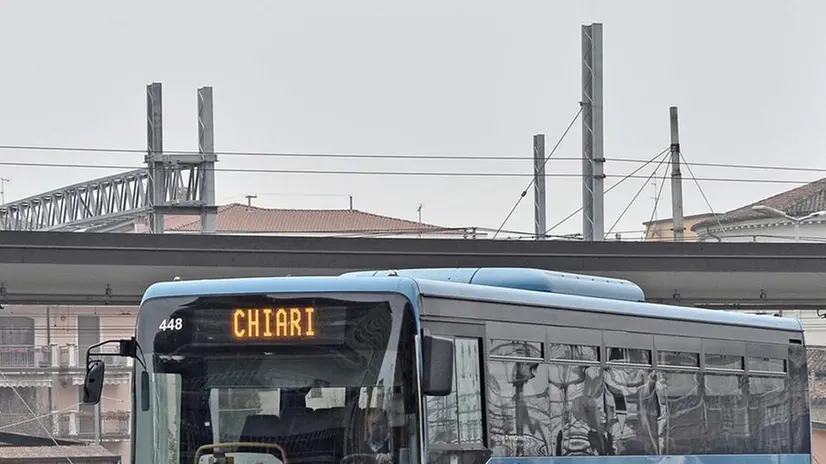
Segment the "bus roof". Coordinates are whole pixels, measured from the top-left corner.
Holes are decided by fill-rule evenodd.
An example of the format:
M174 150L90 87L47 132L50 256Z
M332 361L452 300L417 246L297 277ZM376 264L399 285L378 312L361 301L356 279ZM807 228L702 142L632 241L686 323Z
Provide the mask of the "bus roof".
M366 279L362 278L345 278L337 276L299 276L295 277L266 277L215 279L163 282L151 285L143 295L142 303L150 299L166 297L241 294L295 293L397 293L405 295L411 301L416 301L419 292L415 281L411 279L387 278Z
M749 314L718 310L608 299L562 294L546 293L535 291L479 285L471 285L440 281L417 280L421 295L447 298L485 301L537 306L544 306L598 313L650 317L655 318L752 327L793 331L802 332L802 325L798 319Z
M346 276L240 278L162 282L151 285L144 294L142 302L152 299L166 297L241 294L290 293L397 293L406 296L416 308L419 295L526 305L545 306L607 314L620 314L689 321L756 327L800 332L802 328L799 320L788 318L745 314L725 311L693 308L563 294L484 285L478 285L399 276L386 276L364 277L345 275Z
M505 268L491 267L489 268L434 268L368 271L350 272L342 276L384 276L395 275L417 279L435 280L529 290L551 293L584 296L617 300L645 302L645 294L639 286L631 281L606 277L585 275L530 268Z

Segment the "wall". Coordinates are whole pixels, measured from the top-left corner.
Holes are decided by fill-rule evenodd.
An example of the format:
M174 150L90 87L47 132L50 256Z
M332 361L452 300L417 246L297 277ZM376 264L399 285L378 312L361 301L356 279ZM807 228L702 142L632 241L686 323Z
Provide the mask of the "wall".
M795 242L795 229L792 223L781 218L767 217L763 218L722 225L714 224L709 225L708 230L704 229L698 230L698 241L720 242L753 242L757 243L778 242ZM826 243L826 223L822 220L814 220L800 225L800 242Z
M673 230L673 220L670 218L643 224L646 226L645 235L645 241L673 241L674 237ZM693 242L698 241L698 237L696 233L691 230L692 226L701 221L714 217L712 214L685 216L683 220L684 230L684 242Z
M822 463L826 462L826 430L821 430L813 429L812 434L812 445L813 463Z

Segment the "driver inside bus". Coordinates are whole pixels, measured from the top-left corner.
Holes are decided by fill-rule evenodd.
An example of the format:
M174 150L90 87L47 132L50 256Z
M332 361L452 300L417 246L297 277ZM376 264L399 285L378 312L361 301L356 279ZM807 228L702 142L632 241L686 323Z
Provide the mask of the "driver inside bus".
M387 464L392 463L392 453L390 445L390 433L388 420L386 415L382 409L371 409L367 415L367 436L364 445L364 454L375 454L376 464Z

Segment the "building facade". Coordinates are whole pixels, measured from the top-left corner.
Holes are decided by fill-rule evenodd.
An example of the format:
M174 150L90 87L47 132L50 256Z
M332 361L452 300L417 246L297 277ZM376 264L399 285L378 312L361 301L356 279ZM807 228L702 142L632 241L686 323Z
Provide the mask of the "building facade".
M101 403L95 406L82 404L82 388L85 371L85 354L88 347L105 339L129 337L134 332L135 308L35 306L5 306L0 311L0 432L98 444L128 463L131 411L130 387L132 360L106 355L107 373Z
M645 228L644 237L644 241L658 241L669 242L674 241L674 220L671 218L642 223ZM683 240L686 242L694 242L698 241L698 234L691 228L697 223L712 219L719 215L712 213L703 213L694 215L684 216L683 221L684 235Z
M826 242L826 178L728 211L724 214L698 222L692 226L692 231L697 234L698 241L727 242L806 242L818 243Z

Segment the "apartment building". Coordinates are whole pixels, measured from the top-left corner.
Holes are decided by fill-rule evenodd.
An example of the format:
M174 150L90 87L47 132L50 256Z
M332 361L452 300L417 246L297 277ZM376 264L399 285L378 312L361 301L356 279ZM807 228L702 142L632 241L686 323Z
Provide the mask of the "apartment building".
M98 444L116 456L122 457L121 463L128 464L131 411L130 387L132 360L113 356L106 358L107 372L102 401L96 406L82 404L82 386L84 377L85 353L88 347L102 340L132 336L137 308L43 306L7 306L0 309L0 433L17 434L51 438L84 444ZM31 456L33 463L43 456Z

